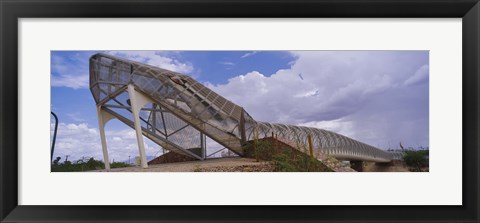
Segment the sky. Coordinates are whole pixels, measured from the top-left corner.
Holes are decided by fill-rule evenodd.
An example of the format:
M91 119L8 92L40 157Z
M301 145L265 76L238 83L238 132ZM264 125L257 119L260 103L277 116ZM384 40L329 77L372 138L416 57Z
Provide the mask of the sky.
M226 98L243 107L256 120L321 128L339 133L382 149L399 149L399 142L405 147L429 147L429 51L423 51L51 51L51 109L60 118L54 157L61 156L62 160L68 155L70 160L92 157L103 160L95 103L89 88L89 57L100 52L156 66L188 75L192 77ZM138 155L138 148L134 130L116 120L112 120L106 125L107 144L111 161L125 161ZM145 138L147 155L151 157L161 154L161 148ZM208 139L207 146L209 153L216 151L220 146Z

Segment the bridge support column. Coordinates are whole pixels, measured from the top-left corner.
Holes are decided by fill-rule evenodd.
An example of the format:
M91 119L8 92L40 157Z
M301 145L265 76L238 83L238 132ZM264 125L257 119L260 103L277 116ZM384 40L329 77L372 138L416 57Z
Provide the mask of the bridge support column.
M139 114L141 109L144 105L149 103L153 103L153 101L152 101L145 96L139 92L136 91L133 85L129 84L128 87L128 92L130 100L134 122L134 124L139 151L141 163L142 168L146 168L148 167L145 150L142 132L142 127L140 121L140 116Z
M363 172L363 162L361 161L350 161L350 164L351 168L358 172Z
M107 122L115 117L108 113L102 110L101 105L97 106L97 112L99 124L99 129L101 140L102 147L104 160L105 169L110 171L110 166L108 153L106 141L105 130L105 126Z
M202 159L204 159L205 161L206 157L206 138L204 134L200 132L200 137L201 151L201 155Z

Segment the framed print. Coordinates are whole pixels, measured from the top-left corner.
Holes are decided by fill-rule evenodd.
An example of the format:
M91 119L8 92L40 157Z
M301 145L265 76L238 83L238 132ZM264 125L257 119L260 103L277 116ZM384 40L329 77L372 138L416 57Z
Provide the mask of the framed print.
M2 20L0 141L1 155L0 218L2 222L100 221L131 222L233 221L404 222L478 222L479 196L478 109L479 1L295 1L240 2L232 1L146 1L142 2L41 1L1 1Z

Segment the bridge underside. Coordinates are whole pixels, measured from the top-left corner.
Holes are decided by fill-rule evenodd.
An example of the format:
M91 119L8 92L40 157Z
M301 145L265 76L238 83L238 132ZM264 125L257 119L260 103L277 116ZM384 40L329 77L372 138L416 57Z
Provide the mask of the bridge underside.
M378 162L389 162L396 157L393 154L333 132L322 129L255 121L243 108L226 99L188 76L163 69L103 54L96 54L90 58L90 88L97 105L102 143L106 167L108 169L108 154L104 130L105 124L111 119L116 118L136 131L142 167L147 167L143 139L142 135L153 141L164 149L200 160L208 158L205 141L207 136L229 150L241 156L243 155L243 145L248 141L258 138L263 138L275 135L277 139L301 151L305 151L308 144L308 135L312 138L314 151L325 154L341 160L348 160ZM197 150L192 148L202 148Z

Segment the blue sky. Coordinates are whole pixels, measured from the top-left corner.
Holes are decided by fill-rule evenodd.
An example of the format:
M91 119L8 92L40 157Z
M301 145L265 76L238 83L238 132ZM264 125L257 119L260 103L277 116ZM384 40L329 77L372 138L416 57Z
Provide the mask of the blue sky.
M428 146L428 123L429 62L428 51L231 51L51 51L51 110L59 116L60 125L54 157L69 155L73 160L84 156L102 159L95 103L88 87L88 58L95 53L102 52L180 72L191 76L222 95L245 108L256 120L316 127L334 131L381 148L398 148L398 143L413 147ZM107 126L107 139L110 157L118 161L122 161L137 155L138 151L133 131L118 121L111 121ZM159 147L147 140L147 155L158 155ZM215 148L215 143L211 142L211 149Z

